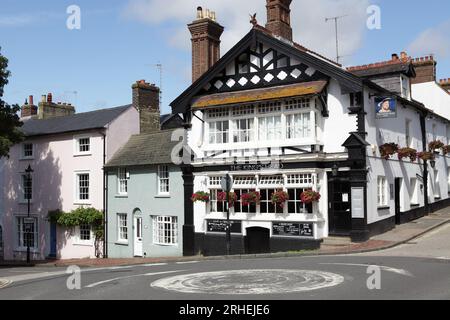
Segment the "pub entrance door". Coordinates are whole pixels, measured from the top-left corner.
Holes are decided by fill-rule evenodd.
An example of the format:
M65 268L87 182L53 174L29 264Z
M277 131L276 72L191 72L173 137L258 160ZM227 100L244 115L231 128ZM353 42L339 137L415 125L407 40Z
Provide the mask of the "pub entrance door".
M253 254L266 253L270 252L270 230L265 228L257 227L246 228L247 232L247 254Z
M340 173L336 178L329 174L328 179L328 191L329 201L328 205L329 213L329 234L337 236L349 236L351 232L352 226L351 201L351 186L349 178Z

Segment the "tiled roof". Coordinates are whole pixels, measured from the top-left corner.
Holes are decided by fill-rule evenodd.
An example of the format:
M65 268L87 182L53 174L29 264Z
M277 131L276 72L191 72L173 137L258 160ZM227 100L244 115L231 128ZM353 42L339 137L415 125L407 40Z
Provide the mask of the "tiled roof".
M137 166L163 164L168 164L172 163L171 156L172 151L179 141L171 141L172 134L175 130L166 130L153 133L136 135L132 136L128 142L121 148L105 166L106 167Z
M24 125L20 128L26 136L33 136L55 134L104 128L108 124L110 123L128 109L132 107L132 104L108 109L102 109L89 112L81 113L49 119L32 119L24 121Z

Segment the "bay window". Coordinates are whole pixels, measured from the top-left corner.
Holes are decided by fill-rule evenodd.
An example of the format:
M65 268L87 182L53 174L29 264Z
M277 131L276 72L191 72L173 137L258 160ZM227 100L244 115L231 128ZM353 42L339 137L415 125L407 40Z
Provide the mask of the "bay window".
M286 120L286 128L287 132L286 133L287 139L296 139L307 138L311 137L312 130L311 129L310 113L302 113L296 114L287 115Z
M254 141L254 119L239 119L237 120L233 120L233 142L237 143L248 142Z
M265 117L258 118L259 134L259 141L270 140L280 140L283 138L282 131L282 125L281 116L271 116Z
M209 123L209 143L212 144L217 144L228 143L229 122L227 121L216 121L218 122L213 122Z

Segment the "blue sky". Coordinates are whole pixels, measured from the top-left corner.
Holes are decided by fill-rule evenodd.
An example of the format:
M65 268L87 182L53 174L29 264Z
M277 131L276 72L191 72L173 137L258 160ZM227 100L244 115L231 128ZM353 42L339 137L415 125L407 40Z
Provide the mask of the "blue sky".
M154 64L163 64L163 112L170 112L168 104L190 84L191 61L189 35L185 25L193 20L197 5L202 5L216 11L219 22L225 26L222 54L250 29L249 13L257 12L260 25L265 23L264 0L251 0L244 2L237 0L220 1L214 0L129 0L89 1L85 0L59 1L46 0L34 1L0 0L0 41L1 51L10 61L9 68L12 73L9 84L5 88L5 101L22 104L28 95L34 95L37 101L42 94L52 92L55 100L74 103L79 112L131 103L131 84L140 78L159 85L159 73ZM341 51L344 65L362 64L389 59L392 53L406 50L410 55L419 56L435 53L438 60L438 78L450 78L450 2L446 0L411 1L403 0L293 0L292 16L295 40L313 50L334 58L334 25L323 22L326 16L349 14L340 21ZM381 7L381 30L367 30L365 23L367 16L366 9L371 3ZM66 27L67 7L74 4L81 8L81 30L70 30Z

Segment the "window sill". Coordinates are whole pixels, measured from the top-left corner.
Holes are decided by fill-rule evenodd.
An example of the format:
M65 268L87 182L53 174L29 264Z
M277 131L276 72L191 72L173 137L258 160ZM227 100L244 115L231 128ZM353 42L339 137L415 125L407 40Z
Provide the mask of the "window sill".
M72 244L75 246L90 247L91 247L95 244L92 242L88 242L90 243L86 242L87 243L80 242L76 242Z
M157 243L153 243L153 245L161 246L166 247L178 247L178 244L169 244Z
M19 204L23 205L27 205L28 204L28 200L19 200ZM33 203L33 200L30 200L30 205L34 204Z
M23 157L18 160L20 161L28 161L33 160L36 158L32 157Z
M155 195L155 198L171 198L170 194L157 194L159 195Z
M129 246L129 242L122 241L118 241L114 243L117 245L125 246Z
M26 253L27 251L27 247L23 247L25 248L16 248L15 247L14 252ZM39 253L39 249L37 248L31 248L30 246L30 253Z
M92 156L92 153L77 153L72 156L76 157L79 157Z
M117 194L116 193L115 198L128 198L128 194Z
M379 210L388 210L391 208L388 206L380 206L376 209Z
M421 205L419 204L415 204L411 203L410 206L412 208L418 207Z
M76 205L92 205L92 202L87 202L77 201L72 204Z
M435 195L434 200L441 200L443 198L439 197L436 197Z

